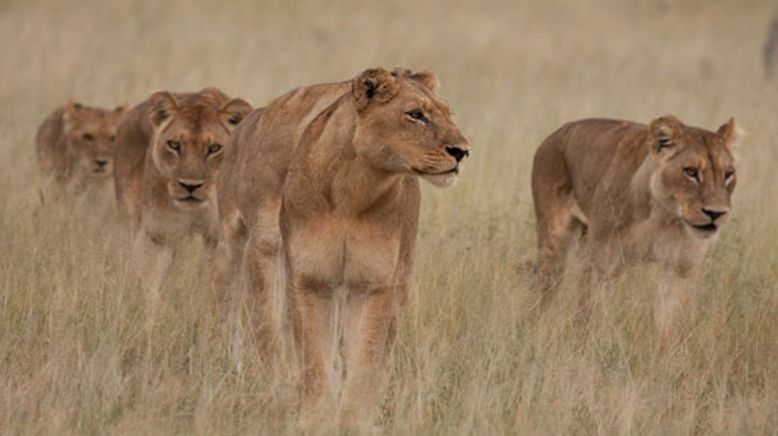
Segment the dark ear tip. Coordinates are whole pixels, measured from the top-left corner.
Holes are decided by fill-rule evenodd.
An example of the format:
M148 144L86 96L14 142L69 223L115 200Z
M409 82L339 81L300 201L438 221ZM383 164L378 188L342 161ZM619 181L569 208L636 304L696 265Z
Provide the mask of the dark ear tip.
M368 99L372 98L375 94L377 87L377 82L372 78L366 78L363 82L364 87L365 85L366 91L366 95Z

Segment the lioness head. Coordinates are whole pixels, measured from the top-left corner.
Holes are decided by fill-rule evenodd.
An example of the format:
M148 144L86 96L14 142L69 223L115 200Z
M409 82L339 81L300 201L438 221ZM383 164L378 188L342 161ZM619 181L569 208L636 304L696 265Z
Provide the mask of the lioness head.
M648 145L656 165L650 184L654 197L676 214L693 234L704 238L712 236L728 220L731 204L731 196L736 184L735 163L735 149L739 133L733 118L714 132L685 125L673 116L663 116L652 121L649 126Z
M355 151L375 167L389 172L417 174L439 187L451 186L455 183L469 153L469 144L452 120L449 105L436 94L438 79L430 72L413 73L403 69L395 69L391 72L379 68L366 70L353 80L352 96L359 118L355 133Z
M187 207L200 205L210 197L211 187L216 177L230 132L252 109L248 103L241 99L226 100L221 93L214 94L214 90L206 89L200 93L186 98L179 98L166 91L157 92L150 97L148 117L154 129L151 151L153 163L159 172L166 180L167 191L176 206Z
M90 107L71 101L65 105L63 116L65 133L69 150L81 172L91 176L104 178L110 176L113 171L112 156L116 130L122 115L127 109L124 105L111 110Z

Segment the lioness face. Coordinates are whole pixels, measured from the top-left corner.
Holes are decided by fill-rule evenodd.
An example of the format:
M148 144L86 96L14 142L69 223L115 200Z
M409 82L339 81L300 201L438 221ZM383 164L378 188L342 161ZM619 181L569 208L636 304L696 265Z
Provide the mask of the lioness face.
M109 110L87 107L78 103L70 102L65 106L64 119L64 128L67 139L67 146L72 156L74 156L77 167L81 173L91 177L106 178L113 174L113 150L116 130L122 115L126 110L124 106L118 107L114 110Z
M166 92L158 92L151 97L149 117L155 129L152 147L152 158L156 167L166 180L167 192L176 206L184 208L196 207L205 203L211 196L213 182L216 178L230 133L233 129L251 109L251 105L240 99L233 99L220 107L216 101L205 96L194 97L181 104L173 95Z
M354 80L353 95L360 118L356 134L356 152L364 157L375 167L389 172L417 174L440 188L450 186L456 182L466 159L469 155L469 144L452 120L449 105L436 94L437 80L430 72L412 73L408 70L396 69L391 73L383 69L366 70Z
M720 227L728 220L731 204L731 196L736 184L734 153L736 130L734 119L725 124L715 133L701 129L685 126L672 117L664 117L653 122L651 127L652 135L650 142L658 164L651 180L652 192L657 199L675 212L693 235L703 238L714 236Z

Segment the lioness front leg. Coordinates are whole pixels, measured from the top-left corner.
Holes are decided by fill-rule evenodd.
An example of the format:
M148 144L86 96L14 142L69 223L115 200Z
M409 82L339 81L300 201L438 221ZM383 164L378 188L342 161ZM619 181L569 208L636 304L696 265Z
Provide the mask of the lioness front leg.
M137 233L133 245L132 262L134 271L137 276L146 295L148 308L151 315L150 320L154 319L159 303L159 294L161 286L171 267L174 255L174 250L168 241L156 238L145 230L141 228Z
M297 353L301 361L300 387L301 403L301 420L304 427L320 422L323 418L330 417L334 411L335 397L330 381L333 377L332 361L335 344L336 327L333 322L334 300L333 289L326 284L290 274L290 284L289 289L292 305L293 330Z
M250 330L254 336L261 356L268 362L274 361L286 365L288 357L284 349L283 326L285 311L283 300L286 290L282 283L284 278L280 269L282 252L281 248L280 235L275 231L267 230L261 233L258 229L250 234L244 250L244 258L243 265L247 289L246 295L248 312L250 317Z
M246 228L241 221L225 225L212 253L213 272L210 280L211 284L210 296L214 304L218 306L219 310L222 315L226 314L237 290L237 283L239 283L239 275L244 256L247 234Z
M681 333L687 331L692 315L691 311L697 298L700 288L702 273L701 265L690 265L682 266L665 264L662 269L657 290L655 312L655 321L660 340L663 346L669 346L678 340Z
M384 387L391 348L397 327L396 292L399 290L389 285L374 289L350 289L346 305L346 325L344 335L346 367L346 376L338 416L338 420L342 428L351 428L370 425Z
M578 282L577 296L578 312L576 316L576 322L581 325L587 324L591 318L592 311L594 307L596 294L601 288L612 288L613 281L622 268L622 261L606 243L592 242L584 254L581 275Z

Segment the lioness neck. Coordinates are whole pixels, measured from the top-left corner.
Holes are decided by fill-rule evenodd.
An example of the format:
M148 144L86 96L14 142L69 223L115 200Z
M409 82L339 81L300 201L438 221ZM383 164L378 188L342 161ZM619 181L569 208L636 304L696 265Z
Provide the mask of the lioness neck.
M640 239L646 235L654 235L658 231L671 231L679 237L685 237L687 233L683 232L683 224L678 218L675 213L662 204L656 197L651 186L657 166L655 161L651 155L647 155L635 173L631 181L629 189L629 210L634 211L633 220L633 237ZM649 238L644 241L648 245L654 245L654 238Z
M298 170L310 181L304 185L292 182L295 190L304 189L317 191L318 196L324 199L330 210L349 215L357 215L369 210L374 210L398 200L403 186L404 174L392 173L377 168L356 152L354 147L355 131L358 115L348 103L342 102L333 111L312 123L307 134L316 135L301 145Z

